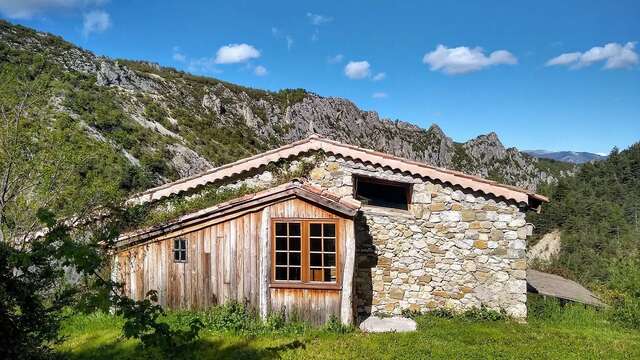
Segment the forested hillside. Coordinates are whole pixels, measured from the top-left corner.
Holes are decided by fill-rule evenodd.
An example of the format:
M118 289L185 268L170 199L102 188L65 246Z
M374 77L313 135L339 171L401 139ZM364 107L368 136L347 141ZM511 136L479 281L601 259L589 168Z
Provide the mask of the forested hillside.
M550 203L545 205L541 214L531 214L531 220L536 226L536 235L542 235L554 229L561 229L561 250L558 258L551 264L546 265L547 269L562 273L592 287L603 289L606 296L609 289L622 294L608 294L615 297L626 296L635 301L636 321L640 320L640 142L623 151L613 150L606 160L583 165L575 176L562 178L558 183L550 189Z

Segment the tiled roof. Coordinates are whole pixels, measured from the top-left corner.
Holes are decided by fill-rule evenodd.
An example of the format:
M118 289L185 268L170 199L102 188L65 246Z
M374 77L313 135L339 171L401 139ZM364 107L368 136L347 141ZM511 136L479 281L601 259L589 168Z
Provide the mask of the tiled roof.
M121 248L185 228L211 221L218 221L225 217L245 211L251 211L269 204L291 198L300 198L324 208L330 209L345 216L353 217L361 206L359 201L347 198L341 198L322 189L300 181L295 180L290 182L261 191L243 196L191 213L182 216L173 220L156 225L122 234L117 241L116 247Z
M338 142L313 135L305 139L247 158L209 170L199 174L153 188L134 196L129 202L136 204L151 202L207 184L229 178L274 162L314 151L319 151L369 163L375 166L380 166L428 178L475 191L525 204L548 202L547 198L525 189L499 183L460 172L446 169L376 151Z

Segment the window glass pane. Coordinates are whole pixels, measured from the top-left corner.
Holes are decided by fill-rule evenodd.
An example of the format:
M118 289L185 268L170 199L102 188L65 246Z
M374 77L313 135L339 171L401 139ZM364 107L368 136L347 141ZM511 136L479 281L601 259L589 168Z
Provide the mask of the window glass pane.
M325 252L324 257L324 266L335 266L335 254L326 254Z
M324 281L327 282L335 282L336 280L336 273L335 269L329 269L325 268L324 271Z
M175 241L174 239L174 250L177 249L179 249L179 245L180 241L176 239Z
M310 238L310 251L321 251L322 249L321 244L322 246L322 242L321 238Z
M324 242L324 247L323 251L328 252L335 252L335 239L329 238L325 238L323 244Z
M290 252L289 255L289 265L301 265L301 253L297 252Z
M301 224L299 223L289 223L289 236L300 236L301 234Z
M321 224L314 223L310 224L310 236L321 236L321 228L322 224Z
M322 254L320 253L311 253L310 256L310 266L322 266Z
M276 250L287 250L287 238L285 237L276 237Z
M274 266L274 279L282 281L303 281L302 274L306 275L304 281L325 282L335 282L337 274L336 233L336 223L325 223L321 221L316 223L306 222L280 222L275 224ZM303 256L307 267L303 268L302 263ZM304 229L304 238L302 224L309 226ZM183 255L186 257L186 250Z
M326 237L335 237L335 224L323 224L323 236Z
M298 251L301 249L300 244L301 246L301 241L299 237L293 237L289 238L289 250L292 251Z
M180 252L178 251L174 251L174 260L176 261L180 261L181 259Z
M301 268L299 267L290 267L289 270L289 280L296 281L302 280L301 279Z
M186 261L187 254L186 250L183 250L181 253L181 259L182 261Z
M180 249L186 249L186 240L182 239L180 240L179 241Z
M287 268L285 267L276 267L275 275L275 279L278 280L287 280Z
M276 265L287 265L287 252L276 252Z
M323 281L323 272L321 268L311 268L310 271L310 280L313 281Z
M276 227L275 232L276 232L276 236L286 236L287 234L287 223L276 223Z

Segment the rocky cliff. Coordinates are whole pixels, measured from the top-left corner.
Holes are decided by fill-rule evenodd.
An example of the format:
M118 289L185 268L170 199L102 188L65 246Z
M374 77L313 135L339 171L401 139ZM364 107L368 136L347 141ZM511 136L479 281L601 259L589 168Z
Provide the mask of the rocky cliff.
M40 58L58 70L57 75L64 84L57 89L52 108L73 118L84 126L88 135L98 141L107 142L132 165L144 167L154 176L154 183L172 180L297 140L314 133L340 141L389 153L399 156L465 172L532 189L543 183L553 182L560 172L543 165L538 160L513 148L505 149L495 133L479 136L464 143L454 143L436 124L426 129L399 120L381 119L376 112L362 110L346 99L320 96L300 89L271 92L243 87L210 78L195 76L151 63L108 59L79 48L57 37L0 21L0 63L16 62L16 57L29 57L33 62Z

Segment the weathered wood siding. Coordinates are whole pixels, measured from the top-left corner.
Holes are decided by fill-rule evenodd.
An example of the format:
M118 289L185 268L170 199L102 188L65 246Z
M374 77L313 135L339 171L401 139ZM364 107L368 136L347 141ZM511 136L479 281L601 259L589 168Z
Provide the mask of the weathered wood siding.
M124 283L126 295L139 300L150 290L157 290L161 306L172 309L202 309L232 300L248 303L257 309L260 305L260 282L269 281L260 276L260 258L268 260L268 279L271 275L271 255L262 257L260 249L262 216L266 213L270 218L339 219L338 230L343 235L348 220L300 199L291 199L268 205L268 211L263 211L264 207L215 223L210 222L164 235L156 241L151 241L127 249L116 254L117 280ZM340 317L341 290L268 288L266 303L270 309L279 310L284 307L288 313L295 313L314 323L322 323L332 314ZM187 240L187 262L181 263L173 261L173 240L179 237ZM344 249L344 235L338 238L338 248ZM344 269L344 251L340 251L340 269ZM267 251L271 251L270 238ZM266 234L272 234L269 228Z

